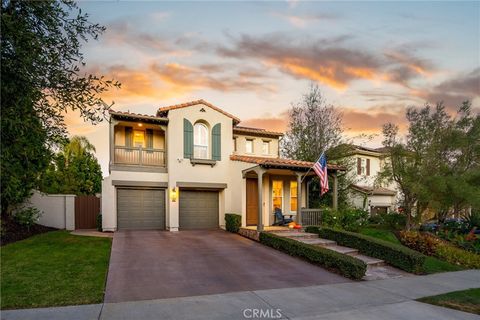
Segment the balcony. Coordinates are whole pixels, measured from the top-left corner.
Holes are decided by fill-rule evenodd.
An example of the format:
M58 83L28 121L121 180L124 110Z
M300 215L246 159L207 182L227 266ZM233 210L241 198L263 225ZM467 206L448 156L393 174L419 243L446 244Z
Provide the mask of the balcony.
M140 147L136 147L114 146L114 163L124 165L148 166L155 167L165 167L165 149L157 149Z

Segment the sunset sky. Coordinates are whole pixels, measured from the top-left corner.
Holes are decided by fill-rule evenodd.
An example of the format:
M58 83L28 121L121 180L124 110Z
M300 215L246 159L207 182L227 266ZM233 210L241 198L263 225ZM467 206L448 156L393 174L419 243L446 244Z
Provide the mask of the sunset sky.
M405 125L404 114L407 106L422 106L427 100L433 103L443 100L452 111L465 99L471 99L475 107L480 108L480 2L303 2L297 1L275 2L118 2L80 2L80 8L90 14L90 20L105 25L108 29L98 41L89 41L83 48L87 64L85 70L117 79L122 83L122 89L109 92L106 99L115 102L114 110L153 114L158 107L200 99L204 99L242 119L242 125L266 128L281 131L286 130L286 113L292 102L298 101L311 82L319 84L327 101L342 110L346 133L352 137L360 133L380 133L381 124L390 121ZM70 134L86 135L97 148L97 153L104 175L108 174L108 132L106 123L95 126L85 123L71 112L66 116ZM376 147L381 139L377 137L368 144Z

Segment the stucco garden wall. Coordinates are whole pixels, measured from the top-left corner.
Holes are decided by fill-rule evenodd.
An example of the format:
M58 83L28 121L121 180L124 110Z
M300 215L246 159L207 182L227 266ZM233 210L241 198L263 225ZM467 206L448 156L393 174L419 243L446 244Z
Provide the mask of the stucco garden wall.
M36 208L42 212L42 214L38 222L39 224L60 229L75 230L75 195L61 194L45 194L35 190L34 193L30 199L24 204L27 206L31 206Z

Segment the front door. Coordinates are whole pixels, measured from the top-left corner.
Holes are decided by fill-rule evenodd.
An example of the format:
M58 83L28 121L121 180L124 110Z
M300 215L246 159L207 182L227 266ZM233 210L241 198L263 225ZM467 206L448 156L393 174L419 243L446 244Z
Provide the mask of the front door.
M247 178L246 181L246 222L247 226L253 225L257 225L258 221L258 183L256 178Z

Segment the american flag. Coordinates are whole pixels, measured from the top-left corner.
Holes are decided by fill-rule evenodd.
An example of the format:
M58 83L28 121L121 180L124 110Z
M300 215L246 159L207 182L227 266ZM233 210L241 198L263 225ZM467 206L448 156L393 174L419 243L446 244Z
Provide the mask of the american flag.
M325 155L325 153L323 152L317 162L314 164L313 169L320 179L320 195L322 195L329 191L329 187L328 182L327 167L327 163Z

